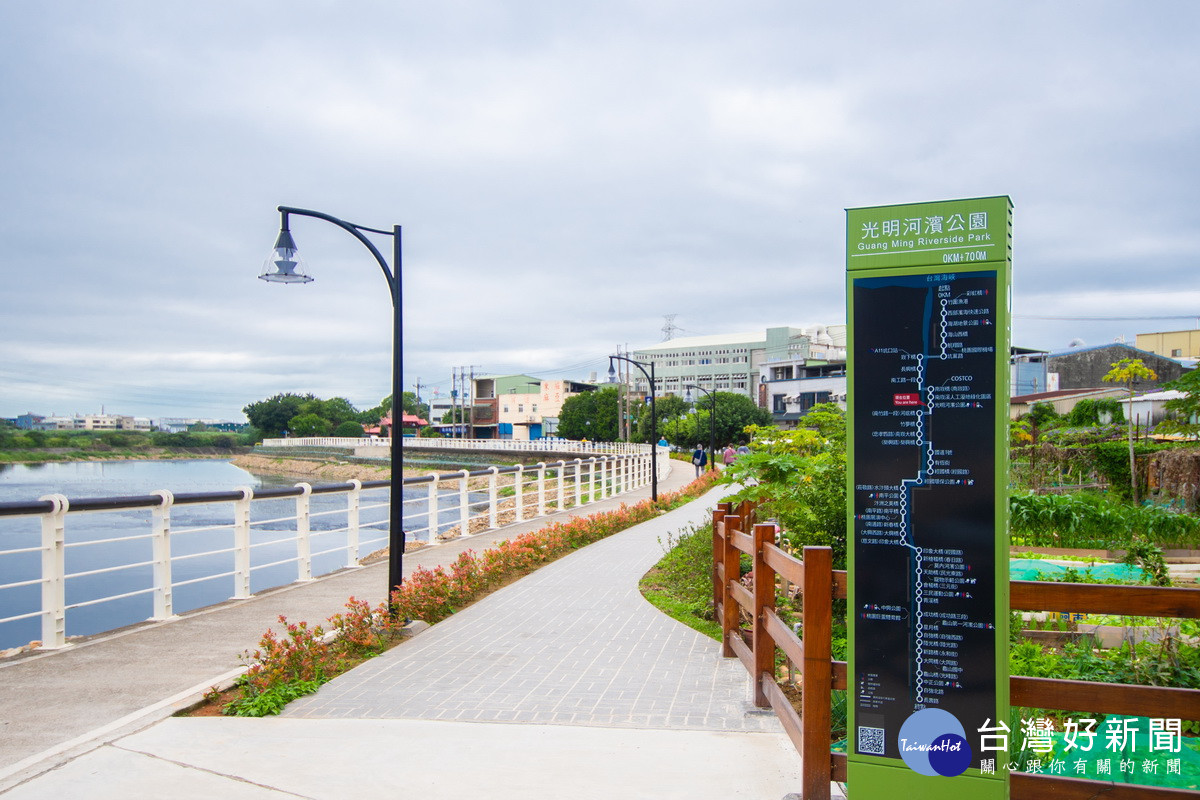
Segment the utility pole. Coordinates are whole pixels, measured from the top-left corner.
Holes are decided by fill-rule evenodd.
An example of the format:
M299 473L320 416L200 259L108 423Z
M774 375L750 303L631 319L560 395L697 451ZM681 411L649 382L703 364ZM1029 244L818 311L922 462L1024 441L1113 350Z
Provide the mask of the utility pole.
M419 407L421 404L421 398L420 394L421 390L421 386L420 377L418 377L415 384L413 386L415 393L415 404L417 407L415 410L419 411ZM415 416L420 417L419 413Z
M619 377L620 383L620 396L619 400L620 418L620 438L627 443L630 439L631 429L629 417L630 411L630 395L629 391L627 367L624 361L620 361ZM617 349L618 354L624 353L620 345Z
M459 372L457 367L452 367L451 413L451 422L453 427L451 429L451 438L457 438L459 417Z

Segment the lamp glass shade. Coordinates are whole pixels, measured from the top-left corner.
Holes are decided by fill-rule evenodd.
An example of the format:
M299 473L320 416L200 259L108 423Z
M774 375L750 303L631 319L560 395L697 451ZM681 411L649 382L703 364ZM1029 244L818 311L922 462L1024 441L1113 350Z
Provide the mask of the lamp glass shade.
M264 262L259 278L265 281L283 283L306 283L315 280L308 273L307 266L300 256L289 230L282 230L273 249Z
M608 372L608 383L613 384L618 382L617 380L616 369L611 359L610 364Z

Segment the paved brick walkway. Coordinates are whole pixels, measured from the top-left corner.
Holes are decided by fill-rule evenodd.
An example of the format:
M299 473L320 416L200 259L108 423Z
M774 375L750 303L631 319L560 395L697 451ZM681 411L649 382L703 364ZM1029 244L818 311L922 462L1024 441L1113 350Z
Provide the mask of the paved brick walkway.
M716 490L705 498L581 550L488 597L409 642L331 682L315 694L289 705L284 715L293 718L424 719L735 731L780 731L774 715L756 712L749 702L749 676L736 659L721 659L719 644L664 616L641 597L637 581L662 555L667 537L703 521L725 490Z

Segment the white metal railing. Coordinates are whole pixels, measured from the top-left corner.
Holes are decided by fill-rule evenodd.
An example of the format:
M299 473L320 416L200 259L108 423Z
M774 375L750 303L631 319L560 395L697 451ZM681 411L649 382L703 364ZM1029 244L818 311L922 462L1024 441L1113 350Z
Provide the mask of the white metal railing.
M15 647L40 636L42 649L64 647L69 624L83 610L120 601L121 609L106 611L85 625L87 635L143 621L171 619L180 612L226 600L248 598L254 592L360 564L362 556L388 545L388 481L317 486L301 483L289 488L180 494L163 491L136 497L69 499L62 495L47 495L34 502L0 504L0 573L7 581L0 585L0 647ZM448 473L405 479L402 517L406 540L434 542L449 535L470 535L603 499L650 484L650 457L646 452ZM120 519L100 526L88 522L115 512ZM182 604L176 595L185 587L194 597ZM661 458L660 473L669 459Z
M406 438L402 439L404 448L424 449L477 450L517 452L556 452L577 453L583 455L649 455L652 445L621 442L588 442L545 437L533 440L491 439L423 438ZM376 437L349 438L331 437L297 437L278 439L264 439L260 446L280 448L288 447L299 448L329 447L333 448L352 449L373 447L390 448L391 439Z

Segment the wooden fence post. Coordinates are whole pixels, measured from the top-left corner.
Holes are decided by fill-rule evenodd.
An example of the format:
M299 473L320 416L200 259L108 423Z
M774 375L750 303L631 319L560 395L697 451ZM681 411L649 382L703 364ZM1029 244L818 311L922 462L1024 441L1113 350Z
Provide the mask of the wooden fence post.
M756 524L753 529L754 545L753 574L754 578L753 591L754 600L752 645L754 658L753 683L753 699L756 707L769 708L770 704L763 687L763 681L775 681L775 644L767 630L765 612L775 609L776 585L776 572L766 564L764 546L768 543L774 544L774 524Z
M831 702L832 680L831 651L832 617L832 549L828 547L803 547L804 570L802 619L804 660L803 667L801 729L802 747L801 756L804 769L802 796L806 798L829 797L831 774Z
M718 613L723 597L723 591L719 576L718 564L722 563L723 553L723 539L721 526L726 516L730 513L731 503L724 502L716 505L712 515L712 576L714 613Z
M723 610L721 623L723 631L722 644L722 656L728 658L736 657L730 642L730 636L738 635L739 623L739 606L729 589L730 582L740 581L740 553L733 544L731 530L740 530L741 517L734 515L729 515L724 518L724 536L722 542L721 562L724 570L724 580L721 593Z

